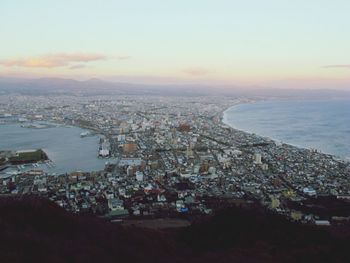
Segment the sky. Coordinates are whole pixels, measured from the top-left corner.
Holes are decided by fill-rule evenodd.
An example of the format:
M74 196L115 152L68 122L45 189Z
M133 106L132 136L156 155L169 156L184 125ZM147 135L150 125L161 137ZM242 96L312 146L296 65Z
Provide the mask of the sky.
M327 88L350 89L350 0L133 0L29 0L0 0L0 76L35 77L60 77L80 79L99 78L107 80L152 83L192 83L262 87Z

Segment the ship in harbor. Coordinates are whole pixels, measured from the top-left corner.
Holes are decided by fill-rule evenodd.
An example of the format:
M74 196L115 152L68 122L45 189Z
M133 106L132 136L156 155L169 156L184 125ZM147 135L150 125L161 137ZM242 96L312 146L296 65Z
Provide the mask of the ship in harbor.
M92 134L88 131L85 132L82 132L80 135L81 139L82 138L86 137Z

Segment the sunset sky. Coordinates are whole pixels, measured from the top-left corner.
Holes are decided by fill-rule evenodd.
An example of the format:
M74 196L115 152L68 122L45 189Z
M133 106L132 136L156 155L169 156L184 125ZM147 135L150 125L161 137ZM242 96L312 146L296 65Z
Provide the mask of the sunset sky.
M41 0L0 0L0 76L39 77L63 77L81 79L96 77L107 80L155 83L207 83L252 86L328 88L350 88L350 0L172 0L59 0L55 1Z

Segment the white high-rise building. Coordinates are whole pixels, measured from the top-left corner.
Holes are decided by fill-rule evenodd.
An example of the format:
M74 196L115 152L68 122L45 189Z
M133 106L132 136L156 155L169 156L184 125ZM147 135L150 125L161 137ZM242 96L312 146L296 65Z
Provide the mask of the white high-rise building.
M144 177L143 173L139 171L137 171L136 174L136 180L139 181L143 181Z
M258 164L262 164L261 158L261 154L257 153L255 153L254 156L254 163Z

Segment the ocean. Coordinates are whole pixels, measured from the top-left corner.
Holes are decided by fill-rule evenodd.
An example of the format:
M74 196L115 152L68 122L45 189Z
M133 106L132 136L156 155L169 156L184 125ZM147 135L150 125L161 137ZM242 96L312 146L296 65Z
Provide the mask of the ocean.
M223 122L234 128L273 139L273 140L294 145L303 148L313 148L325 153L334 155L343 159L350 160L350 100L338 100L320 101L314 100L310 101L302 100L271 100L247 104L242 104L231 107L224 112Z

